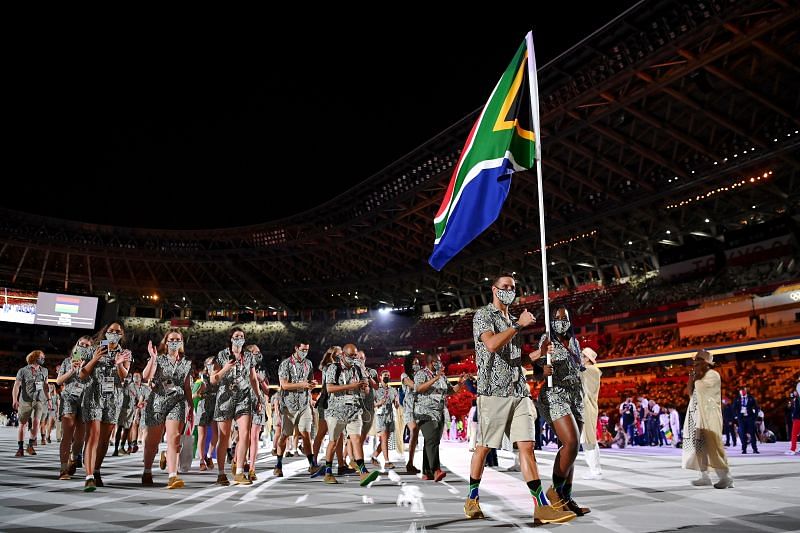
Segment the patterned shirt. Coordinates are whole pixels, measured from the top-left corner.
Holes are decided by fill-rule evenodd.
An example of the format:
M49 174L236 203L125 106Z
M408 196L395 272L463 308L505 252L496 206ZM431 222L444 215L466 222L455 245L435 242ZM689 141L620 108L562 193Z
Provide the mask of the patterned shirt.
M397 392L393 387L383 384L377 389L375 396L375 402L383 402L382 406L376 408L376 410L390 415L392 411L392 406L397 396Z
M248 351L242 351L241 358L221 379L219 383L220 387L224 385L229 391L235 386L242 390L250 389L250 370L254 365L252 353ZM229 348L225 348L218 353L217 360L217 364L222 368L230 360L232 353Z
M578 361L581 353L578 341L574 337L569 340L569 350L563 346L563 344L554 338L551 343L550 363L553 368L553 387L570 388L582 388ZM542 357L534 363L540 366L546 364L546 358ZM546 337L545 333L540 340L539 346L541 347L542 343ZM548 388L547 381L545 378L542 389Z
M80 395L84 387L84 383L79 379L79 370L75 370L73 374L63 383L64 388L63 392L69 395L81 396ZM69 373L72 368L72 357L67 357L58 368L57 376L61 376Z
M454 389L446 379L442 377L424 392L419 392L419 387L433 378L434 374L427 368L423 368L416 372L414 377L415 387L417 391L414 406L414 418L417 420L429 420L442 421L444 417L445 406L446 402L446 396L454 393Z
M481 308L475 313L473 321L473 331L476 354L476 363L478 368L477 385L477 394L487 396L510 397L528 397L530 393L522 366L521 339L517 336L513 337L509 342L494 353L490 352L480 338L484 332L500 333L510 328L516 317L510 316L510 320L506 319L500 310L496 308L493 303Z
M278 372L279 379L292 383L299 383L308 381L313 379L313 368L311 362L306 359L299 361L293 355L281 361ZM303 410L309 405L310 391L306 389L298 389L296 390L282 390L282 405L291 412L297 412Z
M177 400L183 400L185 395L183 386L186 378L191 372L192 362L184 357L172 362L167 354L159 354L157 357L157 366L151 382L155 385L154 392L160 396L165 396L174 394Z
M363 410L361 400L357 389L332 393L329 393L328 406L325 412L326 417L330 416L344 422L355 420L360 417ZM354 366L349 369L335 363L329 365L325 371L325 382L329 384L338 385L346 385L360 381L361 377L360 371ZM338 380L336 378L337 371L339 375Z
M27 365L19 370L16 376L16 380L20 383L20 399L25 402L40 401L45 401L46 399L44 388L47 387L47 379L48 371L44 366L40 366L35 371L33 365Z
M368 391L363 394L363 401L364 405L367 410L374 410L375 398L375 391L370 384ZM377 381L377 372L375 369L367 368L366 373L371 379Z
M118 347L116 350L109 349L106 355L98 360L95 365L88 381L89 384L94 380L101 384L104 377L113 377L115 388L119 388L123 387L123 381L120 377L115 364L115 359L123 349ZM92 360L94 353L90 352L84 356L85 364Z

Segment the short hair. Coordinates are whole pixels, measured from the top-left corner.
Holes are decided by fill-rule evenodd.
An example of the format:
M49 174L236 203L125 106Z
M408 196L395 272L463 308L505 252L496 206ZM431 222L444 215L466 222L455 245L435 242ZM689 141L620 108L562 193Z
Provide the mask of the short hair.
M515 275L509 272L501 272L497 275L496 275L492 282L492 285L496 285L500 278L506 277L514 279L516 283L516 280Z
M26 357L26 361L28 364L32 364L37 361L40 356L44 356L45 355L43 351L39 350L32 350Z

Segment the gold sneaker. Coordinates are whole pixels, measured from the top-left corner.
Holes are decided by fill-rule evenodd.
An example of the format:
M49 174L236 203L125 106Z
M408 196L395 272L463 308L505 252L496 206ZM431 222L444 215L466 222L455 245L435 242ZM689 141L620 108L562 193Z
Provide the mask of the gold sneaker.
M161 470L165 470L167 466L167 462L166 453L165 451L162 451L160 457L159 466Z
M168 478L167 489L172 489L181 488L185 486L185 484L183 480L176 476Z
M234 479L233 480L234 484L243 485L252 485L252 481L247 478L243 472L234 475Z
M249 472L248 477L250 481L254 481L258 479L257 478L256 471L252 469Z
M338 482L336 478L331 474L326 474L324 477L324 483L329 484L338 484Z
M547 505L545 506L536 506L533 516L534 518L534 525L539 525L549 523L564 523L576 518L576 514L570 511L557 509L551 505Z
M465 516L469 519L483 519L484 515L480 507L478 498L473 499L467 498L465 503L464 510Z
M226 486L230 485L230 483L227 477L224 473L220 473L217 478L216 484L223 485L221 486Z
M562 510L566 506L566 502L562 500L553 486L550 486L546 492L546 496L550 503L550 506L557 510Z

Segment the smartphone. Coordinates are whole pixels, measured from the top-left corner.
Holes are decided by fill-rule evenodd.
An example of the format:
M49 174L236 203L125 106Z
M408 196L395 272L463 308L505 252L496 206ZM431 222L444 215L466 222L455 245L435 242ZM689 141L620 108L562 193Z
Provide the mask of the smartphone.
M106 348L109 344L109 341L106 339L104 339L99 342L100 346L106 346Z
M81 361L82 357L80 353L76 352L75 351L72 355L72 361L75 362Z

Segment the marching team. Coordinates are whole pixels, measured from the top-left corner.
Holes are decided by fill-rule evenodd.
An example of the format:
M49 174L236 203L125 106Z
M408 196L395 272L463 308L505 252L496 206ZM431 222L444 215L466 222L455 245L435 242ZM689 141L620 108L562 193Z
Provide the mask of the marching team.
M224 350L205 360L195 381L181 329L168 329L157 346L148 343L148 360L141 376L130 372L133 356L124 346L125 329L116 321L103 328L96 337L82 336L57 371L57 393L50 390L42 351L31 352L14 385L14 405L21 414L17 456L35 455L34 442L45 408L57 410L63 427L59 479L70 479L82 465L86 473L84 491L91 492L104 485L101 472L112 434L116 430L114 455L136 453L140 439L144 439L142 486L153 486L152 466L162 439L166 439L166 450L161 452L159 466L168 472L167 488L174 489L185 486L177 471L183 438L197 424L200 470L213 469L212 448L216 442L217 484L230 485L224 464L230 459L234 485L250 485L256 478L255 466L260 434L272 419L275 464L273 476L283 477L283 456L291 456L287 442L296 434L308 461L308 474L329 484L338 484L333 468L334 455L338 461L337 475L357 474L363 487L377 480L378 470L368 470L363 444L373 424L380 443L369 458L370 466L379 466L382 453L385 468L395 468L388 458L389 438L395 430L395 410L405 419L410 435L407 473L419 473L413 462L420 430L424 438L421 479L441 481L446 475L439 462L439 452L447 396L458 391L469 376L464 374L451 384L437 354L406 356L401 384L404 393L402 407L385 371L380 376L365 365L365 355L353 344L329 347L320 362L321 384L314 379L314 369L307 357L310 344L301 341L279 367L280 392L270 397L265 365L258 346L246 343L244 330L233 327ZM580 352L567 309L556 309L549 337L542 337L538 350L523 355L518 332L536 321L527 309L516 318L508 313L515 296L515 278L504 275L493 280L492 303L476 311L473 324L476 351L479 435L471 463L468 495L464 509L467 519L483 518L478 494L487 454L501 445L504 434L517 446L522 474L532 498L536 523L566 522L591 511L573 500L572 480L584 419L584 395L581 378L585 363L594 362L595 353ZM534 455L535 411L526 377L526 365L532 365L535 379L543 381L540 399L544 417L557 433L561 445L554 462L551 487L544 492ZM23 430L30 418L32 437L24 449ZM330 439L322 462L318 462L325 433ZM310 391L321 385L321 393L315 402Z

